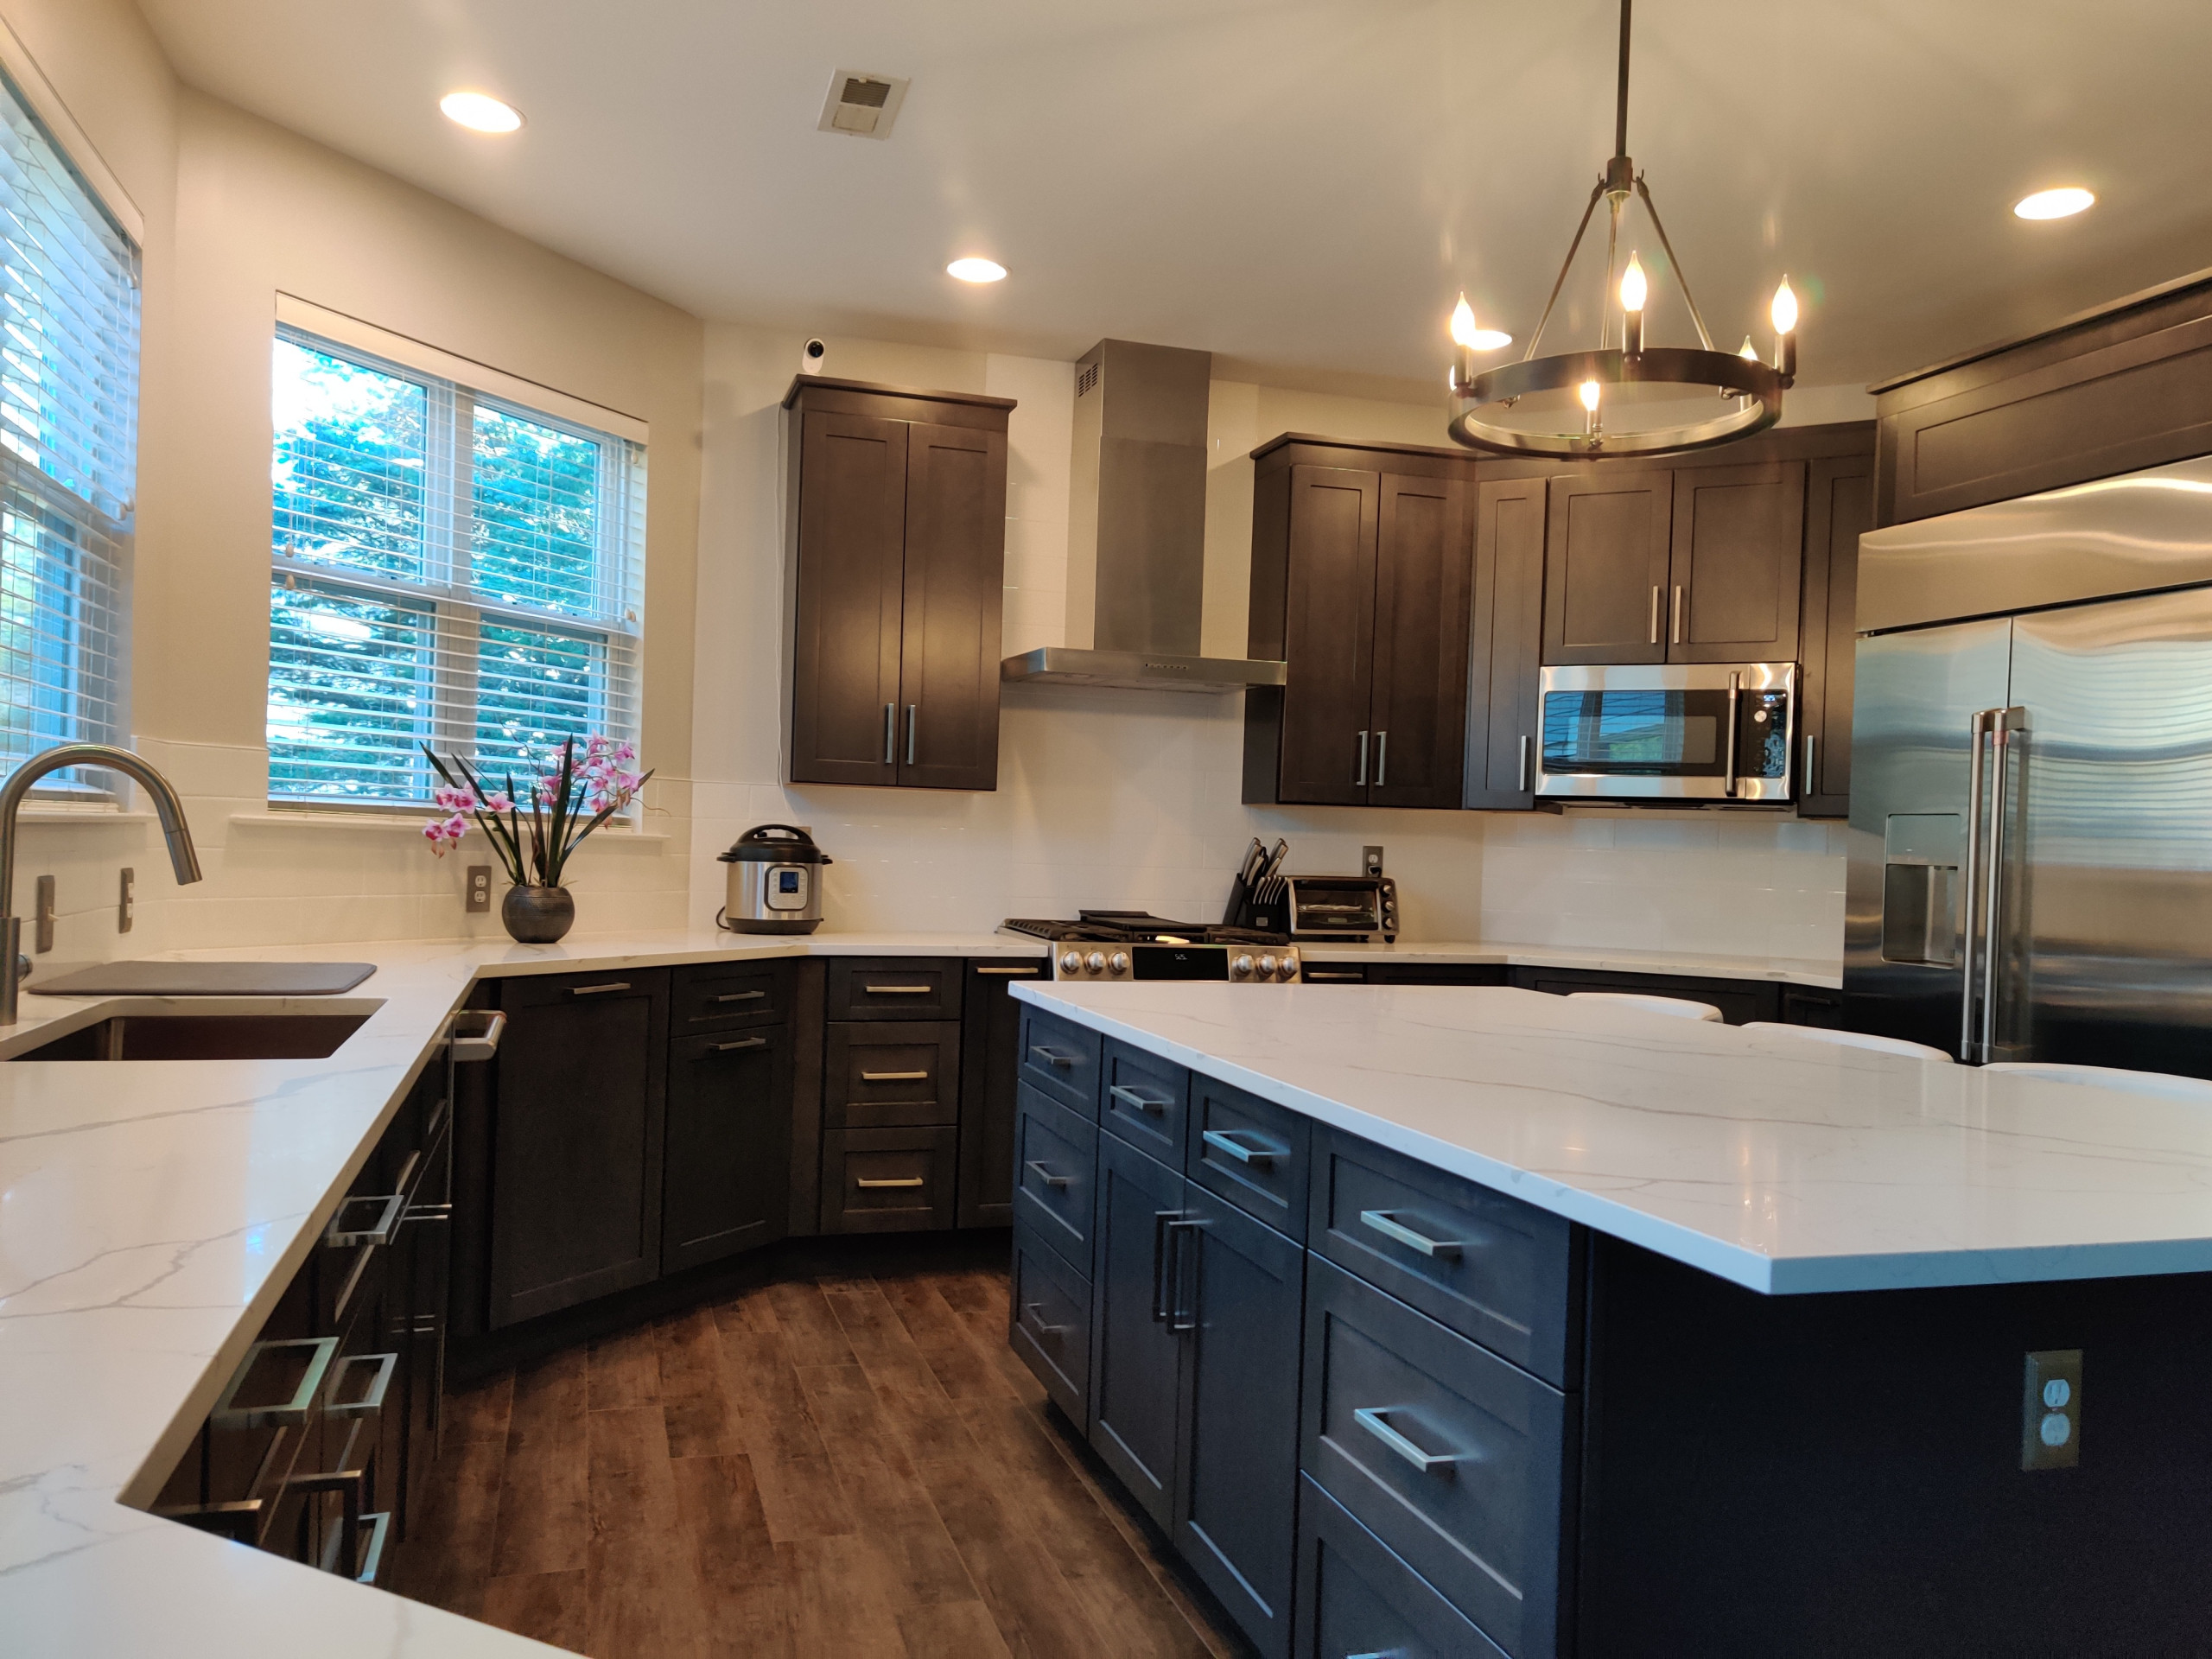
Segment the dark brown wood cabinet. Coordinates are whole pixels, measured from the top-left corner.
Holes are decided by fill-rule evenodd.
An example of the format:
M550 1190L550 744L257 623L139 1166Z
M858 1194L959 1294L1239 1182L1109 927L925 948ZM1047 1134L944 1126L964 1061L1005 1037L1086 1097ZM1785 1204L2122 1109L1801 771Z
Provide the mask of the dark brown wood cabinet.
M1009 399L928 392L801 375L785 400L791 432L788 536L792 603L787 776L791 782L984 790L995 788Z
M1543 661L1547 664L1625 664L1667 661L1669 554L1672 530L1674 474L1670 469L1643 467L1609 468L1602 463L1550 480L1545 580Z
M1803 607L1804 673L1800 714L1802 789L1797 811L1803 817L1847 817L1856 637L1854 625L1859 536L1872 527L1874 471L1872 456L1864 455L1814 460L1808 464Z
M677 1039L670 1046L661 1273L671 1273L757 1249L785 1236L789 1202L794 1042L787 1027L753 1026Z
M1526 809L1533 805L1545 566L1548 482L1541 476L1483 482L1478 485L1465 806L1483 809Z
M960 1227L1005 1226L1013 1221L1013 1168L1021 1006L1010 995L1012 983L1049 977L1049 963L1042 960L969 962L962 996L963 1033L957 1217Z
M1465 766L1473 462L1447 453L1338 443L1287 435L1257 452L1249 642L1251 655L1287 662L1287 684L1247 692L1244 798L1248 803L1433 807L1460 806Z

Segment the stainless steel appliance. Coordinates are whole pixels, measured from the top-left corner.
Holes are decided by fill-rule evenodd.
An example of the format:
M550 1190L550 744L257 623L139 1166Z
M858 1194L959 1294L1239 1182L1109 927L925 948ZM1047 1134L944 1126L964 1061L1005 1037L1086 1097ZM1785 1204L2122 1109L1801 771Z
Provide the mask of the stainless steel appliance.
M1389 876L1288 876L1285 878L1288 930L1294 938L1363 941L1377 934L1394 943L1399 930L1395 880Z
M1077 921L1008 918L1001 931L1047 940L1055 946L1052 957L1053 978L1063 981L1124 982L1174 981L1283 985L1300 979L1302 965L1298 948L1279 935L1217 925L1177 923L1143 912L1084 910Z
M772 823L750 829L717 860L728 865L726 906L717 917L717 925L729 931L753 933L803 934L813 932L823 918L820 870L835 861L820 849L804 829Z
M1885 529L1861 538L1845 982L1852 1025L1945 1046L1968 1061L2033 1058L2212 1077L2212 458Z
M1541 671L1539 734L1534 760L1535 795L1567 798L1782 804L1795 798L1797 773L1797 669L1794 664L1675 664L1546 666Z

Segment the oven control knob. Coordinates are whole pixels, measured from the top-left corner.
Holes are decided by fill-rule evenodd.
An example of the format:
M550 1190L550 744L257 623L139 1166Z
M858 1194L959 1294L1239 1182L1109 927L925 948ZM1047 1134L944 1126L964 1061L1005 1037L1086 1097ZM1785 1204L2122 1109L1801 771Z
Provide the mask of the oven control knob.
M1258 960L1258 974L1262 980L1274 978L1276 968L1276 958L1271 954L1264 954Z
M1058 967L1062 974L1071 976L1079 971L1082 965L1082 955L1078 952L1071 950L1063 954L1058 960Z
M1093 951L1085 957L1084 965L1088 973L1095 975L1103 973L1105 969L1106 961L1103 952Z
M1230 963L1230 976L1239 980L1249 978L1254 972L1254 960L1249 954L1240 954Z
M1123 951L1116 951L1108 959L1108 969L1113 976L1127 975L1130 969L1130 958L1128 953Z
M1299 958L1287 955L1281 960L1279 966L1280 976L1287 982L1297 978L1299 972Z

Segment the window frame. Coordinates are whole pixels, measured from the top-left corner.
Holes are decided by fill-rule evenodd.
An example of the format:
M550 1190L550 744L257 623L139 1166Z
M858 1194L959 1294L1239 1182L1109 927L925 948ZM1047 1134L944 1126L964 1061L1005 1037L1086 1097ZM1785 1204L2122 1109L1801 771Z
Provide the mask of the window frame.
M480 633L485 621L593 645L601 668L588 689L594 728L639 744L643 721L645 534L650 471L647 424L282 295L270 347L281 342L413 385L425 393L425 478L423 508L422 577L416 581L344 564L279 554L270 533L271 588L296 587L429 612L429 655L420 673L430 705L426 739L443 753L477 754ZM480 407L593 444L599 458L594 486L593 614L506 600L474 586L475 415ZM423 790L416 798L279 793L272 764L265 797L270 810L398 815L427 809L436 779L418 757L410 769ZM627 728L612 729L614 710L627 702ZM609 822L636 823L641 803Z

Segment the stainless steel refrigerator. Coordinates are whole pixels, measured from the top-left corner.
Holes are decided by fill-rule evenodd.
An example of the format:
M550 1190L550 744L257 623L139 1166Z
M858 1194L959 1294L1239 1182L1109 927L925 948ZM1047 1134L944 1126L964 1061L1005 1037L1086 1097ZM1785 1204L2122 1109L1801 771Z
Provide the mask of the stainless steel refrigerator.
M1943 1047L1967 1061L2033 1058L2212 1076L2212 457L1873 531L1860 541L1845 986L1851 1026Z

